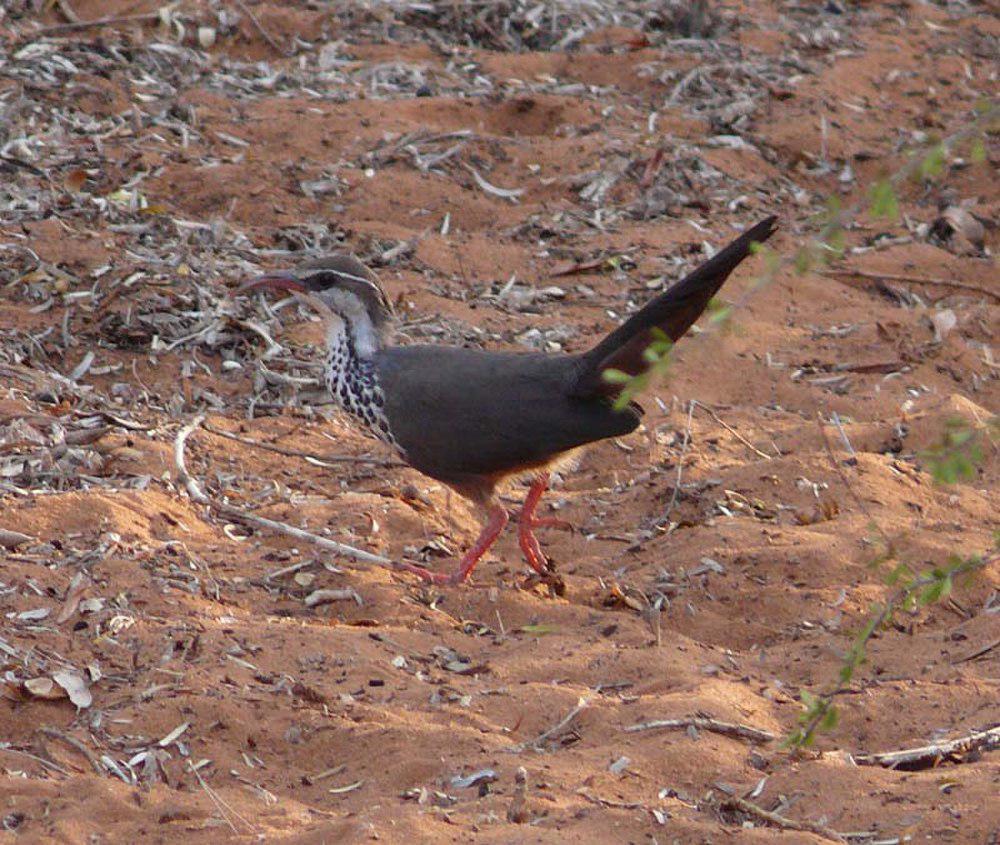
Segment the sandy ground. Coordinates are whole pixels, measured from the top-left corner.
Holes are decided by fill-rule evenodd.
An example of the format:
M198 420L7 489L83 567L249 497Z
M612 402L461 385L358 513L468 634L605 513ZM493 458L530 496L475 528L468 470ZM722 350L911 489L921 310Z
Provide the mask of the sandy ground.
M489 2L456 17L456 4L180 3L165 24L146 17L84 30L39 32L41 26L156 10L150 1L13 2L0 16L0 528L27 535L0 548L0 842L270 842L826 842L830 833L783 830L726 802L739 795L794 821L856 835L851 841L996 843L1000 832L998 753L985 752L914 772L855 765L851 755L922 745L1000 723L1000 571L994 565L935 606L901 615L872 641L868 661L839 697L841 723L800 756L780 747L801 713L800 692L827 690L870 606L891 592L871 566L873 518L916 569L990 549L996 527L997 447L981 433L985 458L974 479L940 489L921 458L956 415L974 427L998 412L997 143L987 137L985 163L963 145L933 180L902 183L900 222L873 220L863 209L871 180L905 166L907 152L971 124L977 102L997 91L998 18L989 3L736 3L700 14L661 3L521 7L507 21ZM706 328L679 345L669 378L655 386L639 433L594 447L545 500L577 532L546 531L542 542L567 587L561 596L527 582L514 535L505 536L465 588L439 590L225 518L188 497L172 458L178 429L200 411L214 429L316 456L370 456L378 462L322 464L198 430L187 441L188 467L212 497L370 551L443 567L476 536L478 514L348 425L316 389L320 326L297 305L228 300L228 289L255 268L292 265L300 255L349 248L376 266L401 315L403 340L579 351L743 227L772 212L782 216L776 250L791 256L831 194L851 209L842 275L781 269L764 289L750 291L764 261L752 260L723 291L730 302L752 292L725 333ZM762 742L695 729L626 732L637 722L698 716L739 723L780 737ZM965 208L966 234L936 224L944 207ZM346 591L338 601L307 606L318 589Z

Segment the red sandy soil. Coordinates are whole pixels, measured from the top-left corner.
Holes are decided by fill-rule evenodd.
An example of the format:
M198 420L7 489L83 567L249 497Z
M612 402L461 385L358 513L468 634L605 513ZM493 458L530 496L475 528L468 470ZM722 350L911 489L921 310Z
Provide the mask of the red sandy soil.
M869 607L892 593L872 561L873 519L917 570L990 549L996 527L997 447L982 424L998 411L997 144L987 136L984 162L962 145L932 178L901 183L901 221L875 220L863 210L871 181L906 165L906 152L973 123L976 103L996 92L998 19L987 3L743 3L715 8L708 41L682 40L660 4L622 4L623 17L597 21L563 49L552 47L579 19L521 40L504 32L502 16L458 28L450 2L433 15L386 5L181 2L170 28L148 20L42 34L69 10L81 19L155 11L156 2L76 0L61 4L5 3L0 23L0 168L0 528L29 535L6 550L0 578L0 842L261 842L823 842L824 833L785 830L725 803L734 794L796 821L888 841L996 843L1000 832L998 753L986 751L915 772L855 765L852 755L926 744L1000 723L1000 569L992 565L939 604L900 615L871 641L868 660L838 698L840 723L800 755L780 746L802 711L800 693L828 690ZM505 536L466 587L440 590L226 518L189 498L173 461L173 439L195 412L240 437L316 454L391 456L303 388L266 379L261 335L219 313L263 326L283 346L267 372L312 378L321 329L305 310L264 311L259 301L224 304L227 289L253 268L294 264L293 250L347 248L376 262L410 339L510 348L581 349L741 228L773 212L783 221L774 248L789 256L818 229L812 217L831 193L851 209L843 268L871 275L797 273L786 263L763 290L750 291L764 260L749 261L723 292L729 302L748 297L725 332L708 326L679 345L668 379L655 385L640 432L593 448L545 501L580 530L546 532L542 543L566 584L562 596L527 582L514 535ZM358 547L443 568L476 534L478 514L411 469L350 463L322 466L197 430L187 442L188 468L212 496ZM984 458L974 477L944 489L932 482L924 456L954 416L977 428ZM767 730L780 738L763 744L698 729L625 732L638 722L699 715ZM89 706L33 693L59 671L87 679ZM982 236L928 232L945 207L960 205L981 222ZM579 193L601 170L621 175L595 205ZM358 599L306 606L315 589L355 590ZM405 150L403 134L473 132ZM515 202L480 189L469 168L495 186L524 190ZM486 768L496 780L480 788L452 781ZM416 160L458 144L459 152L422 171ZM66 379L91 350L95 356L75 384ZM856 456L829 422L836 412ZM960 281L978 291L913 280ZM514 776L526 769L523 805Z

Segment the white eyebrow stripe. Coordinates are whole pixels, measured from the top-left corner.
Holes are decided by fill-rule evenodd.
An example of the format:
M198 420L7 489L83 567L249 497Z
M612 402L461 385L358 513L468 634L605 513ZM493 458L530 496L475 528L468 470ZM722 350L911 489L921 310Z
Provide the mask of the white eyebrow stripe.
M311 272L306 278L329 273L346 279L363 283L369 286L375 287L371 280L365 277L356 275L340 270L324 268L320 268Z
M359 275L338 269L319 267L300 277L303 283L315 277L328 274L347 280L363 284L372 292L392 316L393 309L387 295L378 283L369 277Z

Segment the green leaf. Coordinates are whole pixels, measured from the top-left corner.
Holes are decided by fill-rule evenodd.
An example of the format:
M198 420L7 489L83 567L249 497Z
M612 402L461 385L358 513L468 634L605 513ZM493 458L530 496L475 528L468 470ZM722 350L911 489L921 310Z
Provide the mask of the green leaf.
M986 146L984 140L981 138L975 138L972 143L970 151L970 161L974 164L980 164L985 163L987 159Z
M892 570L886 578L886 584L892 586L900 582L905 576L911 576L910 575L910 570L908 565L904 562L899 562ZM907 581L911 579L907 577Z
M522 626L517 630L521 633L524 633L538 635L544 635L558 633L558 626L551 624L530 624Z
M813 258L811 250L806 246L799 248L794 257L794 268L797 274L802 275L806 274L811 269L813 262Z
M717 309L711 314L709 319L712 324L724 324L729 322L733 314L733 308L730 306L724 306Z
M941 578L923 588L918 599L920 605L925 606L939 601L946 597L951 592L952 584L952 580L949 575L948 577Z
M620 370L613 368L608 368L603 371L602 376L603 380L609 383L616 384L624 384L629 382L634 377Z
M846 236L843 228L838 228L832 231L826 241L825 245L833 255L834 258L842 258L846 248ZM828 263L830 256L823 256L824 263Z
M827 708L821 721L818 726L818 730L827 731L834 729L838 723L839 719L839 713L836 707L830 703Z
M885 178L875 183L872 187L870 194L871 202L870 213L873 217L887 219L893 222L899 218L899 206L895 191L889 179Z
M803 740L803 733L799 728L789 735L783 743L783 747L799 747Z
M942 484L955 484L959 479L971 480L975 478L977 466L982 463L983 455L978 433L970 425L960 418L947 420L945 431L937 445L920 456L924 459L935 481Z
M930 180L942 174L944 170L946 161L946 150L943 144L938 143L927 153L921 162L918 170L919 176L925 180Z

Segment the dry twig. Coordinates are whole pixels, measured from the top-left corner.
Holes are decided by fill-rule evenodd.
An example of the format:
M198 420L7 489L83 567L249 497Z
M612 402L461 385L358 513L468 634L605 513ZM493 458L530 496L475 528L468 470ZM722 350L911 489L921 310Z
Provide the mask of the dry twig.
M197 768L188 760L188 768L195 776L199 784L215 805L222 818L234 833L238 835L239 831L233 823L228 814L230 814L245 825L251 833L255 833L256 829L253 824L248 821L227 803L205 782Z
M784 830L792 830L804 832L809 832L828 840L841 843L846 841L844 836L836 831L823 825L805 821L797 821L767 810L753 802L738 796L728 796L720 804L721 809L736 810L748 814Z
M187 425L180 429L174 443L174 460L179 479L184 485L192 500L206 504L210 503L209 499L200 488L198 484L188 471L186 465L184 452L186 441L193 431L201 425L205 418L204 414L199 414Z
M333 541L283 523L265 518L226 503L209 501L209 504L221 513L244 522L258 525L310 543L361 563L369 563L391 569L407 571L407 567L388 558L358 549L348 545Z
M284 447L240 436L207 424L202 424L203 429L218 436L256 448L291 457L300 457L318 465L338 463L359 463L390 468L408 466L404 462L363 456L337 455L321 455L299 450Z
M844 277L856 277L880 281L890 281L955 288L988 296L1000 302L1000 290L994 290L972 283L929 277L920 277L898 274L866 271L851 269L827 269L821 271L821 275Z
M962 657L952 661L953 665L974 660L988 653L1000 645L1000 637Z
M733 428L726 423L717 415L715 411L708 406L696 400L691 400L695 407L700 408L709 414L715 422L716 422L757 455L767 460L772 460L772 456L767 454L760 450Z
M533 739L524 742L507 749L511 753L521 753L530 748L537 748L547 740L557 735L570 725L575 718L588 706L588 699L581 697L575 707L562 719L557 724L543 732Z
M244 522L258 525L308 542L359 562L373 564L396 570L412 571L408 565L325 538L280 522L262 517L227 503L213 501L203 492L195 479L188 473L185 463L184 449L187 438L203 421L205 415L200 415L179 431L174 444L174 460L178 473L192 499L200 503L209 505L221 513Z
M944 760L951 758L961 763L960 757L980 752L992 751L1000 747L1000 725L991 728L970 733L958 738L913 748L890 752L852 755L855 762L860 765L881 766L888 768L901 768L907 770L918 770L934 767Z
M273 38L253 12L247 7L243 0L234 0L235 5L244 13L267 44L279 54L285 57L291 56L292 52L285 49Z
M658 729L684 729L691 727L733 737L747 739L757 743L766 743L778 738L773 734L764 730L740 724L724 722L709 718L701 717L688 717L679 719L655 720L624 727L625 732L635 732Z
M666 524L675 505L680 491L683 472L683 463L689 444L691 436L692 417L696 404L696 400L691 400L689 404L686 425L680 454L678 458L676 478L673 492L667 508L660 522Z
M58 740L69 746L84 756L98 775L105 776L106 772L104 768L94 754L78 739L55 728L47 726L38 727L38 733L50 738Z
M50 769L66 776L71 776L70 772L64 768L42 757L20 749L12 747L4 743L0 745L0 753L5 752L17 754L28 758L40 764L45 768Z

